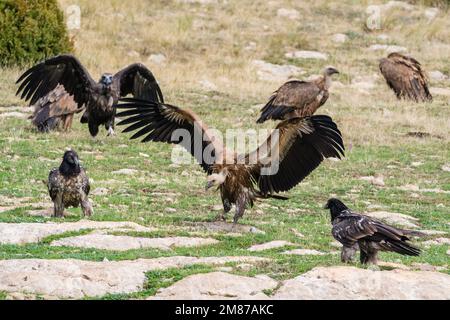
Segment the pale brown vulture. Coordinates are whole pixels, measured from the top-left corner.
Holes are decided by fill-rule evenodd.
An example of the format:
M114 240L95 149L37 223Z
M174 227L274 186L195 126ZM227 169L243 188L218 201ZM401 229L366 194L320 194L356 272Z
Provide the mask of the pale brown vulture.
M256 198L268 198L287 199L275 194L286 191L294 187L312 172L325 158L332 157L340 158L344 153L344 146L340 131L329 116L316 116L301 118L293 118L282 122L276 127L278 135L270 135L266 142L253 152L245 155L239 155L227 149L222 143L192 111L182 109L176 106L133 99L124 99L117 107L126 110L118 114L118 117L127 117L118 125L129 125L123 132L137 131L131 138L136 138L144 136L143 142L154 141L179 144L193 155L208 175L207 189L216 186L220 192L225 213L230 212L232 203L236 205L236 212L234 216L235 224L242 215L247 206L252 206Z
M343 249L341 259L344 262L350 262L359 245L360 253L360 262L363 264L377 264L377 257L378 251L390 251L409 256L418 256L421 250L407 243L410 236L423 236L420 232L399 229L367 216L352 212L347 206L338 199L333 198L328 200L324 208L330 210L332 225L332 236L343 245Z
M65 90L71 95L80 108L86 106L85 114L81 117L81 122L88 123L90 133L94 138L98 133L100 125L105 125L109 135L114 134L114 127L115 107L119 98L131 94L136 98L163 102L163 95L155 78L149 69L139 63L130 65L114 75L107 73L103 74L99 82L95 82L88 72L82 65L77 58L71 55L60 55L48 59L34 66L25 72L17 81L20 85L16 94L21 94L21 98L34 104L41 98L46 96L60 84L64 86Z
M72 150L64 152L63 160L59 168L55 168L50 171L47 185L48 187L49 194L54 204L54 217L63 217L65 208L73 206L73 207L77 207L81 206L84 216L92 216L92 206L88 198L90 190L90 185L89 180L84 169L80 166L80 162L77 153Z
M62 125L64 131L68 131L71 127L74 115L76 113L83 111L84 107L80 108L71 95L67 93L62 85L58 85L55 89L51 91L45 96L41 98L33 105L34 109L33 115L30 118L34 126L41 132L48 132Z
M314 80L309 82L297 80L293 80L285 83L279 89L273 93L268 102L261 110L261 115L256 123L262 123L270 119L275 120L285 120L290 118L310 116L314 114L318 108L326 102L329 96L329 90L332 80L331 75L340 73L335 68L327 67L323 72L322 76Z
M395 93L398 99L408 99L416 102L427 101L432 101L432 96L428 88L427 77L419 62L414 58L394 52L388 55L388 57L380 60L379 68L388 85Z

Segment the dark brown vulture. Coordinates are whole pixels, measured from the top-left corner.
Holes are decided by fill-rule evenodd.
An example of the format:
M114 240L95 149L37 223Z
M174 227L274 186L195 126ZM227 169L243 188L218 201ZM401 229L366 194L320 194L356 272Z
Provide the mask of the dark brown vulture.
M426 75L419 62L413 58L395 52L388 55L388 57L380 60L379 68L388 85L395 93L398 99L408 99L416 102L427 101L432 101L432 96L428 88Z
M48 187L49 194L54 204L54 217L63 217L65 208L70 207L77 207L81 206L84 216L92 216L92 207L89 201L88 196L90 189L89 179L86 174L84 169L80 165L79 159L77 153L74 151L70 150L65 152L62 163L59 168L55 168L50 171L47 185Z
M118 114L118 117L127 117L118 125L129 125L123 132L137 131L131 138L133 139L144 136L143 142L152 141L180 144L193 155L207 174L207 189L216 186L220 192L225 213L230 212L232 203L236 205L236 212L234 216L234 224L243 215L246 207L252 205L257 198L268 198L287 199L275 194L289 190L295 186L313 171L325 158L332 157L340 158L344 153L344 147L340 131L329 116L317 116L302 118L293 118L282 122L276 127L278 135L272 135L256 150L249 154L239 155L226 149L222 143L192 111L182 109L172 105L151 102L133 99L124 99L117 107L127 110Z
M33 114L30 118L37 129L41 132L48 132L55 129L61 125L62 125L64 131L68 131L71 127L73 119L75 113L81 112L85 108L79 108L77 103L76 103L71 95L67 93L62 85L58 85L55 89L51 91L45 96L39 99L34 105L34 110Z
M270 119L275 120L284 120L296 117L301 117L312 116L320 106L326 102L329 96L329 89L332 81L331 76L339 73L335 68L329 67L324 70L323 76L309 82L297 80L293 80L285 83L278 90L273 93L268 102L261 110L261 115L256 123L262 123Z
M21 94L21 98L33 104L53 90L60 84L64 86L65 90L71 95L80 108L85 104L86 110L81 119L81 123L88 123L90 133L94 138L99 130L99 125L105 125L109 135L114 135L114 127L115 107L119 98L131 94L135 97L146 100L163 102L163 96L159 86L151 71L141 64L133 64L125 68L114 75L107 73L103 74L99 82L95 82L88 72L81 64L78 59L71 55L60 55L48 59L34 66L25 72L17 81L20 85L17 94Z
M344 262L350 262L359 245L360 253L360 262L363 264L377 264L377 257L378 251L390 251L409 256L418 256L421 251L407 243L409 236L420 235L420 233L413 231L399 229L367 216L352 212L348 207L339 200L332 198L326 203L325 208L330 210L332 225L332 236L343 245L343 249L341 259Z

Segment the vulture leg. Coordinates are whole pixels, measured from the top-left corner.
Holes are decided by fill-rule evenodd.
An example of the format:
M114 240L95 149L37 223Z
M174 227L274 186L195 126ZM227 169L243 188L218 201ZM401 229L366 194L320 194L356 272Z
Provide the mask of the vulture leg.
M64 215L64 205L62 197L63 197L62 192L58 192L54 200L54 217L63 217Z
M108 132L107 136L113 136L115 135L114 128L114 118L110 119L105 125L105 127Z
M341 256L341 261L344 263L349 263L353 262L355 254L359 247L357 243L354 244L354 245L350 247L344 246L342 247Z
M72 125L73 117L75 116L72 114L68 114L70 115L66 115L64 119L64 124L63 129L65 132L69 131Z
M224 211L218 214L217 218L216 216L216 221L226 221L226 214L231 210L232 206L229 200L225 198L226 199L222 198L222 200Z
M91 204L87 198L88 197L83 197L85 198L81 201L81 205L82 211L84 216L91 217L93 213L92 205Z
M360 260L361 264L370 264L377 265L378 260L377 255L378 257L378 251L374 249L369 249L371 248L367 249L361 249L360 253Z
M233 219L234 224L237 224L238 220L242 217L245 211L246 205L245 196L241 195L240 195L237 200L236 205L236 212Z

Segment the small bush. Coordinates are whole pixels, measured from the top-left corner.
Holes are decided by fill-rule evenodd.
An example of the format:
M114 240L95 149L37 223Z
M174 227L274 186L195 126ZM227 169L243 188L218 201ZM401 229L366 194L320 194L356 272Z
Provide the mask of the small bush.
M37 62L47 57L72 50L72 44L69 39L66 28L62 11L58 7L56 0L0 0L0 66L26 65Z

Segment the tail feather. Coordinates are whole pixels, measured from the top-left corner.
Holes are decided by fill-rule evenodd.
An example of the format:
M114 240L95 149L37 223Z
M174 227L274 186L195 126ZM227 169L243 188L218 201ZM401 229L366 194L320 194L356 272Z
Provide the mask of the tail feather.
M404 255L413 256L418 256L420 255L421 251L420 249L410 245L407 243L403 241L389 241L390 247L394 252Z

